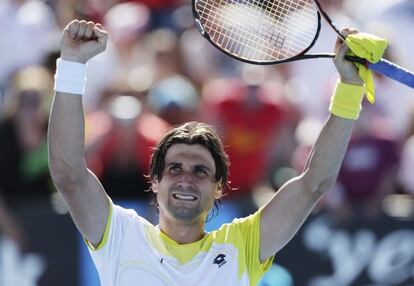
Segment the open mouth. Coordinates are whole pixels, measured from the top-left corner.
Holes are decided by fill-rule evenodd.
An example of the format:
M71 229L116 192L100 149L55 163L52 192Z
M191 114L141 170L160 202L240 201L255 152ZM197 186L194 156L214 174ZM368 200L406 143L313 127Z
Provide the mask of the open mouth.
M194 195L184 194L173 194L173 197L178 200L185 201L193 201L197 200L197 197L193 196Z

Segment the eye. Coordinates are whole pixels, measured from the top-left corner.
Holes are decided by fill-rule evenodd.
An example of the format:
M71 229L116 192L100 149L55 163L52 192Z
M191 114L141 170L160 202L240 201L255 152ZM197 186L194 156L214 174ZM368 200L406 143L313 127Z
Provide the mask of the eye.
M208 176L208 173L206 169L202 168L195 168L194 173L195 176L199 178L203 178Z
M173 165L169 167L168 172L173 175L176 175L180 173L181 171L181 167L177 165Z

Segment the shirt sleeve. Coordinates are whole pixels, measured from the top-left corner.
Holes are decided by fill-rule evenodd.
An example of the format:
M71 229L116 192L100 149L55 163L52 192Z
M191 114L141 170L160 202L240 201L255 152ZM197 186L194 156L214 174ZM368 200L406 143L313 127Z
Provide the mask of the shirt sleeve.
M137 213L133 210L125 209L110 202L109 214L103 236L102 240L95 248L90 242L85 239L87 246L98 272L102 271L104 266L107 267L111 264L117 263L118 261L123 239L132 221L137 222L136 216L138 217Z
M250 281L250 285L256 285L265 272L268 271L273 262L274 256L270 257L262 263L260 260L260 231L261 209L253 214L247 217L239 219L234 220L231 226L234 232L238 234L238 248L244 253L244 257L246 268Z

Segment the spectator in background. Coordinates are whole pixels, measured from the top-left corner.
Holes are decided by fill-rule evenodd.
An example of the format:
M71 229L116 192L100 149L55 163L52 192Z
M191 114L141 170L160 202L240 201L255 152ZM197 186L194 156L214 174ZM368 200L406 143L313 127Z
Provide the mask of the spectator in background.
M27 200L31 198L42 198L48 195L54 189L49 175L47 154L46 135L48 115L48 111L51 103L51 93L53 86L53 81L52 77L45 68L38 66L33 66L22 70L17 73L13 79L10 89L7 94L5 105L5 116L0 123L0 190L6 199L16 201L23 199Z
M386 196L395 192L396 190L398 164L400 157L400 148L399 143L390 129L387 117L382 117L375 106L366 106L364 114L361 117L360 124L355 128L340 172L338 177L337 186L343 193L344 199L342 206L334 206L340 209L346 204L350 213L346 214L352 217L358 217L368 219L376 219L381 213L383 200Z
M414 198L414 177L413 173L414 167L414 108L411 112L411 125L408 129L407 134L407 138L404 142L403 147L402 145L401 160L400 165L398 173L398 179L404 193L412 194Z
M335 214L343 222L356 218L370 220L378 218L382 213L382 202L386 196L395 192L397 185L397 173L400 156L399 142L392 131L387 117L382 116L377 106L365 106L364 114L360 114L359 125L355 127L333 192L329 193L324 200L325 206ZM302 143L295 152L294 163L296 169L300 169L305 164L307 154L310 149L309 143L313 140L312 138L306 141L302 138ZM317 133L322 124L309 123L299 126L302 130L306 127L310 133Z
M414 178L413 174L414 166L414 135L411 135L405 143L402 150L401 162L398 177L401 184L403 188L404 192L414 195Z
M147 50L143 44L143 38L149 26L150 16L150 11L145 5L137 3L124 3L113 6L105 15L103 21L106 28L111 36L112 41L108 43L108 48L106 52L95 58L90 62L88 68L89 72L87 89L90 96L85 103L86 110L92 110L98 108L102 99L102 95L108 90L120 90L129 89L129 83L135 79L129 80L131 76L137 80L136 74L131 73L137 66L142 67L152 71L153 61L153 56L152 51Z
M176 6L181 2L185 2L181 0L172 0L168 1L160 0L124 0L120 2L136 2L143 3L149 7L153 10L167 10L172 8Z
M89 72L87 90L90 95L85 103L86 110L98 109L104 93L109 90L130 90L144 95L154 83L164 78L172 76L177 73L181 73L180 60L177 36L171 29L164 29L150 30L151 10L142 3L122 3L114 6L105 14L103 20L112 40L108 45L107 51L92 60L89 64Z
M175 8L181 3L186 3L182 0L171 0L167 1L163 0L124 0L120 2L136 2L141 3L145 5L151 9L151 16L152 22L151 24L154 29L159 27L166 26L173 27L174 22L172 18L172 14Z
M59 33L53 12L44 2L35 0L31 1L17 0L4 0L0 2L0 33L9 39L0 41L0 53L1 57L0 72L0 90L5 87L6 83L18 69L26 67L30 65L40 64L44 57L50 50L56 46L54 43L58 43Z
M144 177L148 172L149 161L152 150L158 140L170 126L168 123L150 112L145 110L140 100L133 96L117 94L112 97L102 111L91 112L87 115L86 124L86 140L87 158L88 164L95 173L100 179L104 187L109 190L109 195L115 199L126 199L137 198L143 200L148 198L147 193L144 191L150 189Z
M186 74L191 76L192 81L198 86L201 86L211 80L218 77L225 72L222 70L233 68L231 72L234 72L235 61L229 63L230 61L227 56L221 54L207 41L203 38L195 28L191 27L183 32L179 39L179 49L182 55L182 64ZM201 58L200 55L204 55Z
M63 29L70 20L71 19L76 16L80 16L79 13L79 9L80 5L78 0L55 0L51 1L49 0L48 3L52 8L54 12L56 19L57 24L60 29Z
M178 38L176 34L172 29L168 28L159 28L148 33L144 40L144 44L149 51L153 54L153 64L155 73L155 79L158 81L167 78L176 76L177 73L184 74L184 73L181 61L181 55L178 46Z
M1 243L1 239L3 236L9 239L14 243L22 250L25 244L25 237L24 232L20 223L8 206L0 194L0 245Z
M114 6L121 2L118 0L88 0L78 1L74 0L79 3L77 3L77 12L81 15L86 19L92 20L97 22L102 23L106 13ZM71 20L69 19L66 20L65 25ZM65 0L63 2L71 2Z
M224 144L227 148L227 152L232 163L230 167L230 181L237 190L229 193L233 200L239 198L243 210L241 215L251 212L255 207L251 199L251 194L254 188L268 179L268 172L277 148L275 142L284 142L279 135L283 127L287 125L286 118L286 110L282 98L280 86L273 86L271 94L260 81L247 83L236 79L224 79L209 82L203 89L204 110L206 119L218 128L223 136ZM255 78L252 73L247 78Z
M19 71L14 77L7 93L4 116L0 122L0 234L11 239L22 251L26 245L24 230L13 210L17 206L25 201L36 200L46 200L54 190L50 177L48 167L46 139L48 112L51 102L51 93L53 85L52 77L45 68L38 66L32 66Z
M148 96L148 105L155 113L170 124L173 125L178 125L188 121L197 119L198 113L199 96L197 91L189 79L179 75L175 75L162 80L154 85L149 91Z

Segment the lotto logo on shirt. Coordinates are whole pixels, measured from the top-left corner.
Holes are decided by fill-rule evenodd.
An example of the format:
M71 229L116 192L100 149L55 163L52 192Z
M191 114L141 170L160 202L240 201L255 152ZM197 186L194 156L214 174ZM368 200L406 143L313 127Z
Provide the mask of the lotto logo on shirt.
M222 254L218 254L220 255L216 255L218 256L214 259L213 264L217 264L219 268L224 265L227 261L225 259L226 255Z

